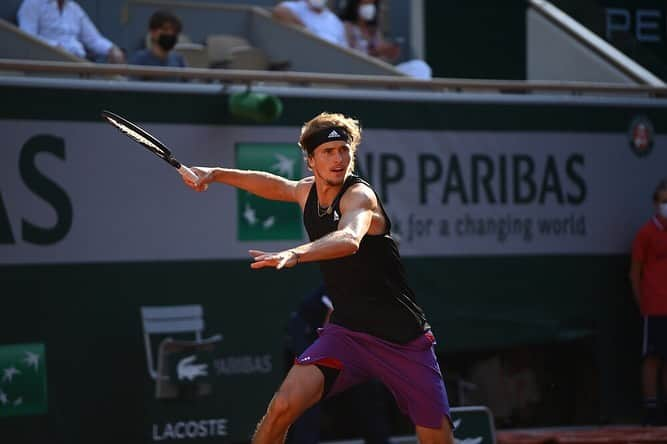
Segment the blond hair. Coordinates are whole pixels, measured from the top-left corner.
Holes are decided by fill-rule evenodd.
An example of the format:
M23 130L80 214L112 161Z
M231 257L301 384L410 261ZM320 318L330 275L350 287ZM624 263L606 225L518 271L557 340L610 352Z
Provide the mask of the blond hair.
M349 171L353 171L354 169L356 151L361 139L361 128L358 120L339 113L334 113L322 112L302 125L299 141L298 143L305 157L311 156L314 148L309 151L303 144L304 140L317 131L325 128L334 127L343 127L347 132L349 136L348 144L351 158Z

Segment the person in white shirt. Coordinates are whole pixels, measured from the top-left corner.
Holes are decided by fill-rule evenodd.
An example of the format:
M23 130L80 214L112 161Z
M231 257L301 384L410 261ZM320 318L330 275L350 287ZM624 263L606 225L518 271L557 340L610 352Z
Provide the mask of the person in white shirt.
M344 26L341 20L328 8L326 0L299 0L295 1L284 1L278 4L273 10L273 18L284 23L300 26L305 28L312 33L330 42L344 47L348 47Z
M19 9L17 16L20 29L42 40L51 45L59 47L72 54L84 58L89 54L94 60L104 59L112 63L125 63L124 53L110 41L101 35L86 13L74 0L24 0Z

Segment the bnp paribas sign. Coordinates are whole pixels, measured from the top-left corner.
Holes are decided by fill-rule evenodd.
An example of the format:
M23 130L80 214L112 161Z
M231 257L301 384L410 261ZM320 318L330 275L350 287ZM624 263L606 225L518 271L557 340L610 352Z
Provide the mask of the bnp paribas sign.
M238 230L237 235L239 241L286 240L299 240L303 238L300 209L297 204L272 201L267 200L242 190L238 190L237 197ZM298 147L294 144L254 143L238 143L236 147L236 164L238 168L251 170L266 171L293 180L299 180L302 176L302 169L303 161Z
M43 344L37 343L29 343L27 344L0 345L0 416L14 416L43 414L47 412L47 388L46 379L45 348Z

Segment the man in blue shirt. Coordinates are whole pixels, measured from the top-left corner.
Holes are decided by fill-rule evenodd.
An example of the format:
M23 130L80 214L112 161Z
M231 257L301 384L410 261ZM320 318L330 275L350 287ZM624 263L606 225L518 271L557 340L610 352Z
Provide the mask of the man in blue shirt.
M182 55L172 52L182 28L181 21L175 16L169 12L165 11L157 11L151 15L149 22L149 34L150 44L148 48L136 52L129 60L129 64L152 66L175 67L186 67L185 62Z

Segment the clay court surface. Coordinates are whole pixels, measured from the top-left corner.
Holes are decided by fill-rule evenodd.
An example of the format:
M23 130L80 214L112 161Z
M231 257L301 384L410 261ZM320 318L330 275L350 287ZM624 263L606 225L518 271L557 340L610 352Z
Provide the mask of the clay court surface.
M496 430L497 444L663 444L667 444L667 427L642 427L633 425L631 426L621 426L562 428L509 430ZM403 437L395 437L391 439L391 444L417 444L417 440L413 435ZM350 440L348 441L331 441L324 444L363 444L363 440ZM458 444L468 444L464 441L458 441ZM472 444L484 444L482 443L468 443Z

